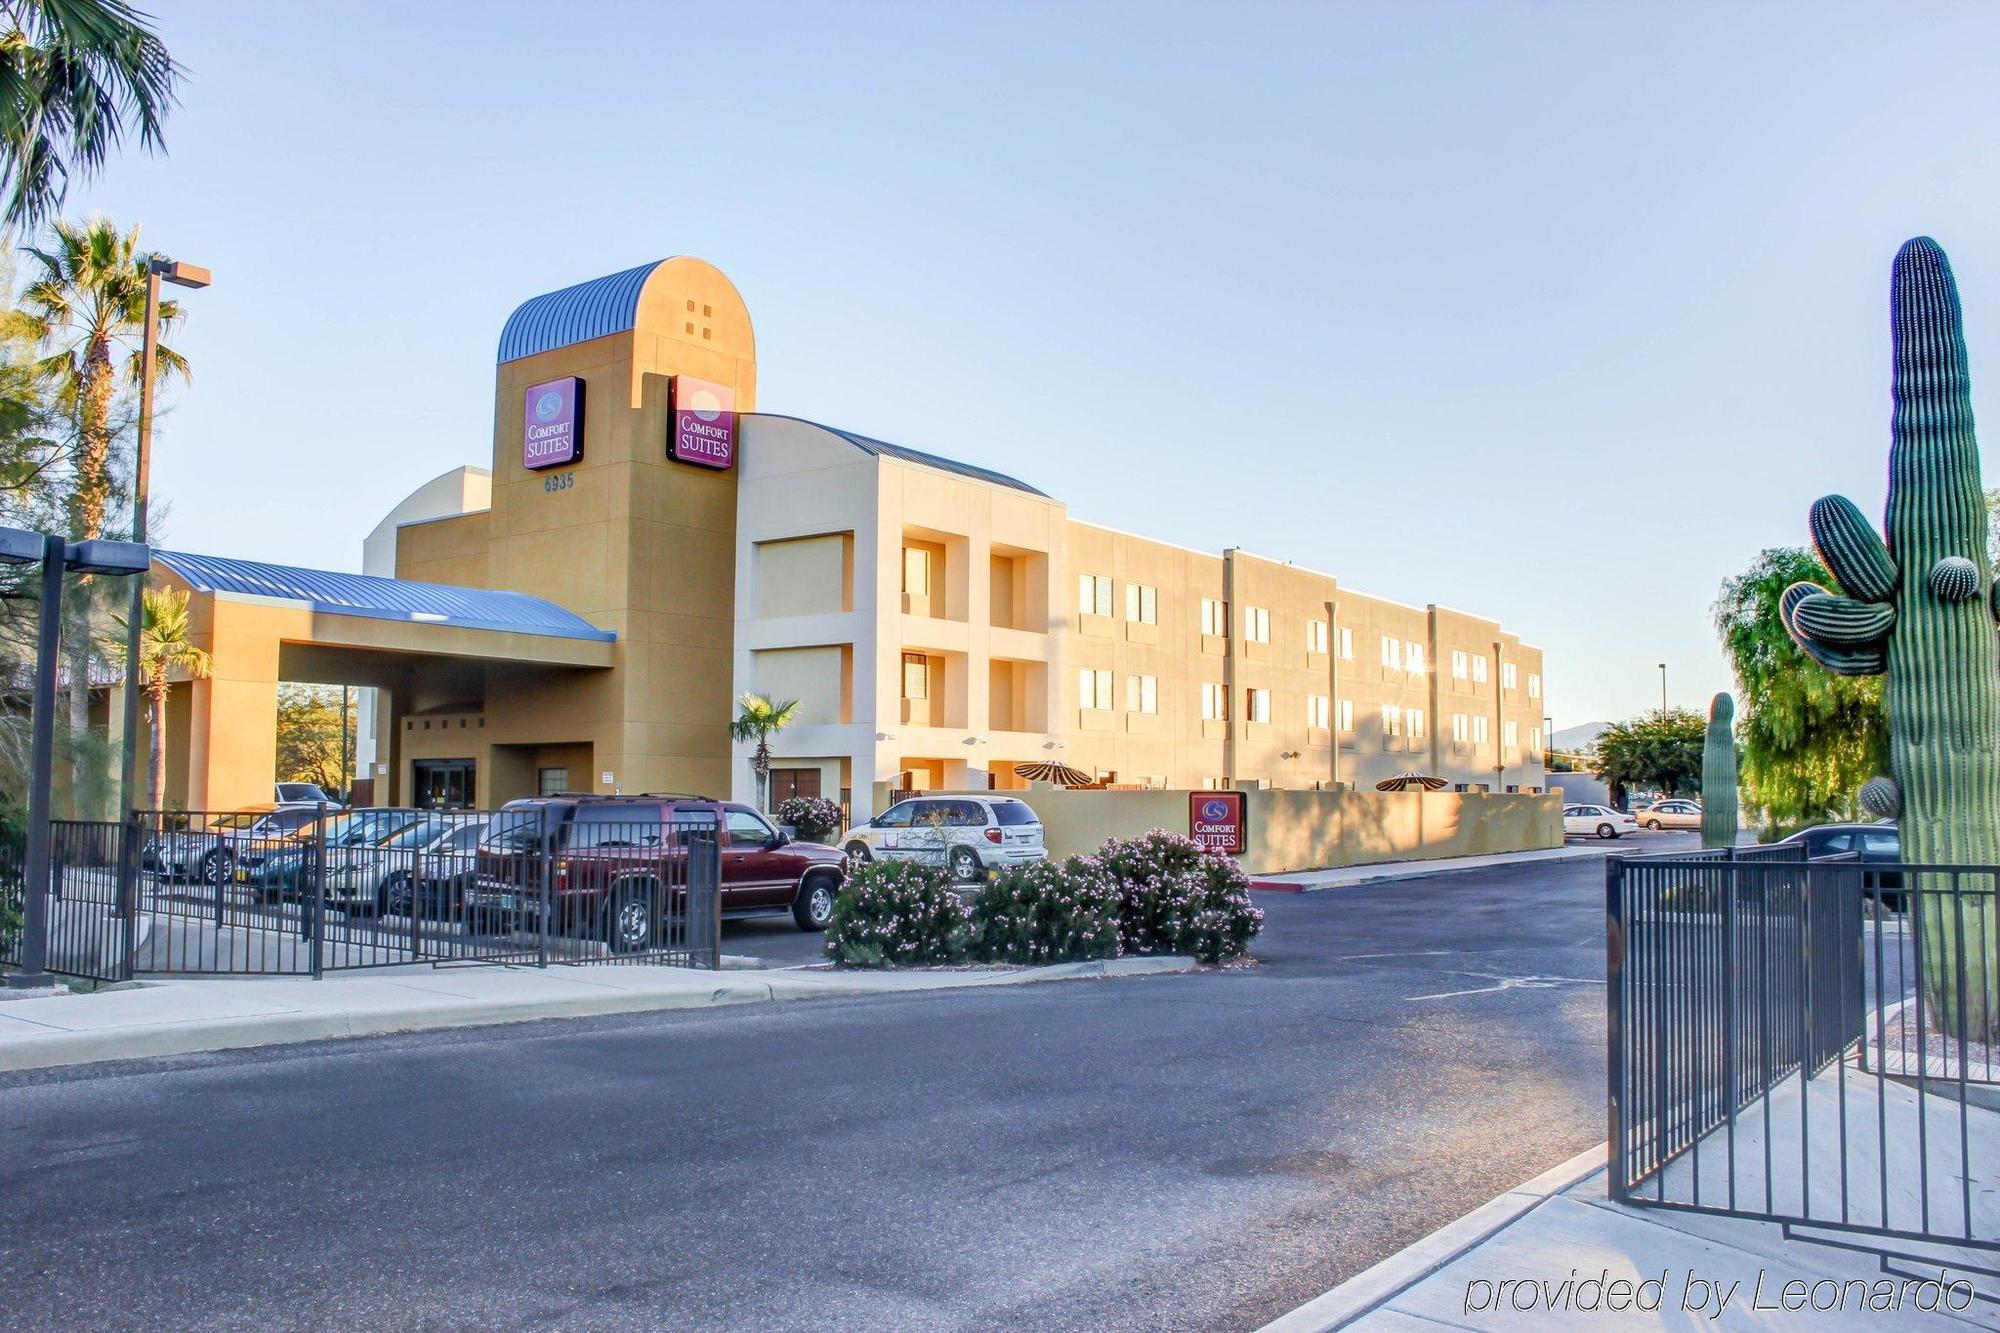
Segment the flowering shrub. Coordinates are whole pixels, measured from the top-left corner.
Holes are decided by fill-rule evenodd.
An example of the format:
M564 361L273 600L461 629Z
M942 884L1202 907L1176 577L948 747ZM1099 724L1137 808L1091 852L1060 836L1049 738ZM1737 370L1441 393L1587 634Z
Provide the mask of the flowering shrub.
M840 832L841 811L838 803L823 797L794 796L781 801L774 812L778 823L792 827L801 840L813 842L826 842Z
M973 954L991 962L1040 963L1114 957L1119 951L1119 887L1097 857L1072 857L1060 863L1046 861L1007 869L982 886L973 905Z
M1209 964L1242 954L1262 924L1263 912L1250 902L1248 876L1232 858L1206 849L1189 838L1157 828L1138 838L1108 841L1096 858L1120 887L1120 943L1123 953L1188 953Z
M920 966L953 963L963 958L971 932L965 906L951 888L944 869L909 861L877 861L858 864L836 898L824 939L826 954L837 961L860 967Z

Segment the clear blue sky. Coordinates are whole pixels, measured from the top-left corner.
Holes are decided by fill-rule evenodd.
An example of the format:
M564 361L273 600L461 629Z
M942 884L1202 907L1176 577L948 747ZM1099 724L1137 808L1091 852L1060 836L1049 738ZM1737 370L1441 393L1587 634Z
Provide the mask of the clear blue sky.
M1928 231L1952 253L1968 305L1976 394L1991 423L2000 376L2000 6L1669 4L950 5L154 3L165 39L192 73L162 160L129 155L72 199L217 272L178 341L197 369L161 433L155 476L171 544L198 551L356 569L361 537L402 494L453 464L489 461L494 343L507 312L529 295L673 253L701 255L734 277L757 322L761 405L1004 469L1070 501L1074 515L1209 549L1234 544L1332 572L1360 591L1489 611L1549 651L1549 703L1558 727L1653 707L1664 658L1675 702L1698 706L1729 681L1707 617L1719 581L1767 545L1802 542L1808 502L1835 489L1879 513L1887 443L1887 267L1901 240Z

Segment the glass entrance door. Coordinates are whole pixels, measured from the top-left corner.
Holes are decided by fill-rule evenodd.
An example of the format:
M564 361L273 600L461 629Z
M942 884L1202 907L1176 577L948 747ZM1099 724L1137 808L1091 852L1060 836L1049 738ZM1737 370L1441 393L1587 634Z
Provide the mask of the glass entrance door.
M473 807L476 800L476 762L471 759L454 759L432 760L414 760L414 804L421 809L464 809Z

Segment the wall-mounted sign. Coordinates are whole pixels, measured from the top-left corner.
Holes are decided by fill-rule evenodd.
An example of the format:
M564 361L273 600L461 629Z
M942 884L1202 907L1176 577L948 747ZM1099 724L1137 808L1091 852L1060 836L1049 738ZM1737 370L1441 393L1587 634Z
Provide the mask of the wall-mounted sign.
M1189 834L1194 841L1211 850L1231 854L1241 854L1247 848L1247 826L1245 814L1245 794L1240 791L1197 791L1189 794Z
M669 454L678 461L719 469L733 467L736 426L732 388L678 374L674 379L672 425Z
M525 394L522 463L525 469L536 470L579 462L583 455L585 384L579 377L565 377L529 387Z

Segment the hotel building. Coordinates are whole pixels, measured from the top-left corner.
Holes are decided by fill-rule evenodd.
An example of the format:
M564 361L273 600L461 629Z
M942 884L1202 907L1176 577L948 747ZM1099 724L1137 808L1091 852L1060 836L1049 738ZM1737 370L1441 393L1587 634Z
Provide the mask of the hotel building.
M748 311L728 279L703 261L676 257L533 298L513 313L499 340L490 479L453 472L405 501L370 541L374 560L393 552L394 577L358 576L162 552L161 573L194 593L195 626L217 659L212 677L178 684L170 713L171 795L206 809L268 797L279 679L371 686L370 799L490 805L543 790L753 792L749 747L728 736L736 700L747 691L800 701L796 721L773 738L773 794L848 795L859 817L903 789L1023 788L1015 766L1056 759L1116 787L1363 786L1413 768L1467 790L1541 790L1542 654L1493 620L1440 605L1411 606L1344 588L1336 577L1242 550L1202 552L1096 525L1022 479L824 425L757 411L756 352Z

